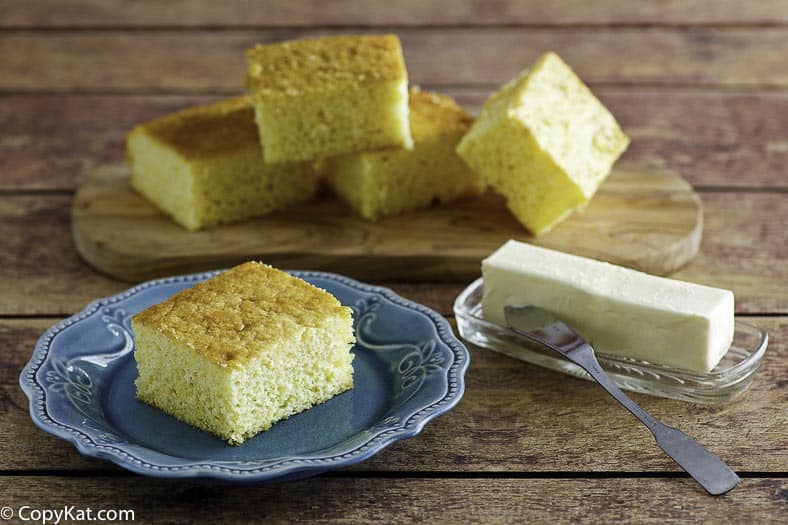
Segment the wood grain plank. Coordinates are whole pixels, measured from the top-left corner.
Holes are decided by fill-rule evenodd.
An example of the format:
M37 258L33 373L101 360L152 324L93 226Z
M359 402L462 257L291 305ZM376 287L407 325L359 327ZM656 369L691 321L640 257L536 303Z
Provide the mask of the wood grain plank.
M0 314L48 314L69 312L80 308L90 301L89 297L100 297L123 290L128 286L98 274L80 260L75 251L69 233L69 216L70 196L47 196L43 197L0 197L0 258L0 289L4 290L0 298Z
M372 521L395 524L428 523L477 523L481 524L534 523L636 523L653 524L698 522L709 523L781 523L785 519L788 479L747 479L731 493L712 500L688 479L397 479L361 478L353 479L319 478L289 483L243 486L213 486L191 482L171 482L141 478L119 478L7 477L0 480L5 503L14 508L24 505L50 509L73 505L78 508L135 510L135 521L145 523L192 524L198 514L205 523L258 523L263 516L267 523L307 522L352 524Z
M69 231L70 196L50 195L0 195L0 290L0 314L68 314L76 311L92 300L124 289L127 285L95 273L77 257ZM788 259L788 231L784 226L788 221L785 193L712 193L701 193L705 211L704 238L698 258L675 276L688 280L731 289L735 292L738 313L788 313L788 267L777 262ZM449 313L455 296L466 283L420 286L394 283L393 288L408 297L426 304L444 313Z
M609 471L640 472L677 471L677 467L655 447L649 433L640 426L593 383L573 379L473 346L465 396L456 409L430 423L417 438L394 444L384 452L350 469L364 471L604 472ZM636 400L654 416L694 436L740 471L788 472L788 438L784 431L788 423L788 317L752 317L745 320L770 332L771 343L750 390L731 402L715 405L700 405L636 395ZM36 340L55 320L5 320L0 320L0 470L49 470L54 469L117 470L112 464L81 456L72 446L41 431L30 421L26 398L17 385L18 374L29 357Z
M602 87L594 90L620 121L633 140L621 162L636 169L676 171L694 185L740 187L785 187L784 166L788 164L788 140L785 133L785 123L788 119L788 93L774 92L752 93L672 89L622 88ZM0 95L0 154L4 161L0 167L0 190L73 189L84 180L85 175L101 165L124 162L124 134L135 124L182 108L216 99L215 95L124 96L102 95ZM451 88L446 90L472 112L476 113L490 92L483 88Z
M104 166L85 181L74 196L71 219L73 239L80 255L91 266L114 277L131 282L233 265L251 259L264 259L274 266L337 272L362 280L443 281L470 281L478 275L480 261L509 239L527 240L541 246L611 262L658 275L666 275L682 267L697 254L701 240L703 214L700 199L685 180L672 172L634 171L616 167L588 206L570 217L552 231L537 238L530 237L508 211L501 196L489 195L406 214L373 223L361 219L330 194L324 195L307 204L260 218L198 232L187 232L131 188L126 166ZM128 232L119 238L117 231Z
M78 0L65 3L42 0L6 0L0 27L56 27L73 28L114 26L135 27L165 27L322 26L370 26L383 25L426 26L456 24L478 26L499 24L514 25L570 25L655 24L679 25L696 24L775 24L788 22L788 11L778 2L767 0L750 1L744 10L738 0L665 0L658 2L621 2L614 0L598 0L592 3L582 0L550 1L500 0L493 2L439 0L427 2L416 0L374 0L360 3L352 0L326 1L267 0L263 9L258 3L247 0L235 0L219 2L138 0L134 2L115 0Z
M563 56L588 83L773 87L788 87L788 69L783 67L788 48L788 28L775 27L755 29L729 28L650 29L576 28L537 28L524 31L517 28L399 29L412 82L430 85L451 85L498 84L509 79L532 62L541 52L551 49ZM0 33L0 91L82 92L91 91L239 92L245 67L243 51L254 43L336 33L332 31L263 30L255 31L197 31L186 32L170 31L10 32Z
M0 189L73 189L83 180L85 175L100 165L125 162L125 134L136 124L185 107L215 100L217 96L134 96L6 95L0 97L0 154L4 160L0 168Z
M788 258L788 209L785 192L773 193L699 192L704 206L704 236L699 254L692 262L670 277L733 290L736 297L736 311L741 314L774 313L788 313L788 266L784 263ZM465 286L450 284L430 284L429 289L428 304L442 313L450 313L454 298ZM416 285L398 285L398 291L418 298L422 289Z

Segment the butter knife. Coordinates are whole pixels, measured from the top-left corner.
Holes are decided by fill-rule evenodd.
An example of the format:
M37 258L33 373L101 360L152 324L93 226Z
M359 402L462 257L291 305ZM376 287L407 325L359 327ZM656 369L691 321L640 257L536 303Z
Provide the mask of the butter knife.
M659 447L677 463L711 495L722 495L734 488L741 481L736 473L726 464L696 441L679 430L661 423L654 418L622 392L602 369L597 360L593 348L579 335L567 325L544 309L528 305L506 305L505 312L507 321L511 329L523 337L553 350L585 370L602 387L651 431Z

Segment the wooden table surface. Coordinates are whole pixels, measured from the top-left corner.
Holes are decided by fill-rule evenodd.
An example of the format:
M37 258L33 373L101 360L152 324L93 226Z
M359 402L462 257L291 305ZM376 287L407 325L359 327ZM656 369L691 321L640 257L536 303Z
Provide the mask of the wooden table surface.
M0 5L0 417L0 506L134 508L138 522L167 523L313 520L319 521L452 522L698 521L742 523L788 521L788 159L788 2L776 1L665 0L661 2L466 0L449 1L299 2L289 0L201 2L4 0ZM52 323L81 309L88 302L129 286L98 274L78 259L70 237L69 212L73 191L88 171L102 164L123 162L122 136L135 123L187 105L239 92L244 49L254 43L310 35L382 30L400 34L412 82L452 94L474 111L491 90L550 48L567 59L620 120L634 142L622 160L633 166L676 169L696 187L705 205L705 233L700 255L675 277L735 290L738 317L770 331L771 344L750 391L733 402L710 407L635 395L654 416L697 437L740 473L743 484L723 498L709 498L653 445L650 435L595 386L472 347L465 398L456 409L430 424L418 438L396 444L359 466L300 482L238 487L155 480L133 475L105 462L81 456L72 446L35 428L17 380L38 336ZM431 306L451 318L452 300L466 283L419 284L386 283L402 295Z

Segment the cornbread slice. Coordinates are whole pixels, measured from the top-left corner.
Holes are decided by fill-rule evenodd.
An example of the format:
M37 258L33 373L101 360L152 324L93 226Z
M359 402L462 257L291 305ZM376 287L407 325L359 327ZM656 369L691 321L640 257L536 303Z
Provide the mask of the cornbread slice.
M318 175L310 163L267 165L263 161L250 97L239 97L188 109L136 126L127 137L127 156L132 170L131 183L134 188L187 229L194 230L260 215L310 199L318 188Z
M480 195L485 186L480 177L470 170L455 152L455 147L472 122L472 118L449 96L412 89L410 93L410 124L414 142L414 149L391 148L357 153L327 159L321 168L326 172L329 184L338 195L365 218L371 220L429 206L435 201L445 203L464 196Z
M255 112L266 163L303 161L389 146L412 147L408 118L407 76L400 43L396 35L364 35L327 37L256 46L246 51L248 67L245 85L254 97Z
M235 445L272 426L275 422L307 409L353 387L353 375L351 346L354 341L351 311L330 294L299 279L261 263L248 262L201 283L139 313L131 319L135 342L135 356L139 374L136 384L139 399L185 422L216 435Z
M506 197L508 207L522 224L536 235L546 232L562 220L573 210L586 204L609 173L613 164L628 146L629 140L612 116L568 66L555 53L547 52L533 66L505 85L487 100L479 117L456 149L461 157L496 190Z

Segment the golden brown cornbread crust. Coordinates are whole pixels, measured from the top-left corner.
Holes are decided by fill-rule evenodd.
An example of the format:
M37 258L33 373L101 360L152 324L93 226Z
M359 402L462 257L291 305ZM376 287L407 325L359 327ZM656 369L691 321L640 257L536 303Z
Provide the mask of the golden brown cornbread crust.
M410 117L411 132L414 142L424 142L436 137L466 132L474 120L457 102L450 97L445 95L428 91L423 91L415 86L410 89L409 95Z
M382 35L364 35L336 36L297 40L265 45L259 44L246 51L248 66L245 82L246 88L258 94L268 96L293 96L311 92L352 88L375 82L398 80L407 77L398 36L392 34Z
M134 322L155 330L190 347L203 356L219 366L238 366L275 340L285 339L304 327L320 328L322 320L337 315L351 317L350 309L341 305L332 295L302 280L259 262L248 262L235 267L217 276L178 293L168 299L141 312L132 318Z
M227 153L231 153L259 145L258 129L255 123L253 107L249 96L240 96L210 104L189 108L136 126L132 132L143 132L174 149L179 154L189 160L212 157Z

